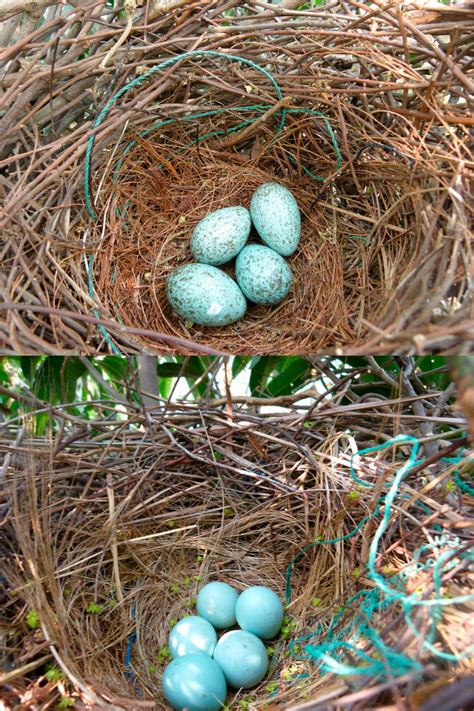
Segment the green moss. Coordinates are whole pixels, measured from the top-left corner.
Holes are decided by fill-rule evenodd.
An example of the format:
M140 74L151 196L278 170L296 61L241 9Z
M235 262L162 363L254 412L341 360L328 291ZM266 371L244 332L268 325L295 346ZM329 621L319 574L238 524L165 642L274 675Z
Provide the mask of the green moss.
M279 683L276 681L274 681L266 685L265 690L267 693L272 694L276 691L277 691L279 687Z
M94 602L90 602L86 609L86 612L90 614L99 614L104 610L103 605L98 604Z
M156 656L157 660L158 661L161 666L169 661L171 661L172 657L168 646L167 645L163 645L158 652Z
M297 623L293 620L287 616L284 616L281 630L280 635L281 639L285 640L289 638L295 630Z
M31 610L27 613L26 618L26 622L28 626L32 629L36 629L40 627L40 625L41 625L39 616L36 610Z
M65 675L63 671L58 667L52 663L48 663L46 666L45 676L49 681L53 683L57 683L65 679Z

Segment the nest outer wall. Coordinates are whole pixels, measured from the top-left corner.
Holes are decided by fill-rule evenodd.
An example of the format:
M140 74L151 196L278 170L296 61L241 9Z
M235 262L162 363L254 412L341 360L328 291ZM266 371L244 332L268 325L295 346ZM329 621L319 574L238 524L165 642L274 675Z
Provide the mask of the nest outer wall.
M269 585L285 600L285 570L306 545L312 545L293 567L288 615L294 624L285 638L274 641L269 677L250 693L230 695L231 705L250 698L257 709L274 702L287 709L311 699L337 698L358 689L367 693L365 708L385 698L376 677L366 675L338 678L290 655L290 643L320 628L324 637L338 611L357 592L374 586L366 574L367 551L376 527L370 520L354 536L330 545L314 546L315 540L341 538L373 510L374 497L355 485L348 472L356 435L359 448L372 445L382 430L381 442L400 431L398 400L379 413L368 403L366 409L338 408L340 415L313 412L309 427L302 426L301 410L256 415L252 408L233 411L231 428L221 408L168 403L163 419L150 425L130 410L132 429L105 419L107 430L72 440L67 430L53 444L27 436L12 459L6 487L13 509L5 530L7 601L12 615L10 645L28 661L46 652L65 673L68 692L100 708L164 707L160 686L164 659L160 656L173 620L191 611L198 589L212 578L226 581L240 590L251 584ZM446 491L429 487L421 505L413 501L410 479L403 485L380 549L379 569L386 575L405 568L415 552L441 530L464 539L469 534L457 523L468 520L469 496L458 495L446 506ZM373 652L368 630L372 626L389 646L424 662L423 677L453 679L454 666L434 660L425 650L419 658L420 639L412 634L395 604L372 618L358 641L369 653ZM444 608L437 639L448 650L462 653L467 645L465 631L473 604ZM357 475L376 487L389 480L408 454L387 449L360 461ZM449 570L443 576L443 591L452 597L469 591L469 572L462 566L454 578ZM6 702L33 690L29 672L6 689ZM23 622L29 610L36 610L42 625L33 633ZM408 580L409 592L428 582L423 570ZM427 629L425 611L419 610L412 617L421 633ZM36 691L51 702L58 689L47 685ZM457 666L458 674L470 670L468 658ZM408 675L408 694L420 674ZM356 607L349 605L344 621L352 618ZM413 503L406 510L401 505L409 498Z

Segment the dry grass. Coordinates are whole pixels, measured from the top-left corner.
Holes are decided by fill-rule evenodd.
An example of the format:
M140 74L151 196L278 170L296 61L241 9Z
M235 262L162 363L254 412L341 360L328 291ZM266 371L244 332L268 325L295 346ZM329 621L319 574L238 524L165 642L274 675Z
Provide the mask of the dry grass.
M28 708L24 698L33 698L37 704L57 704L61 690L92 708L164 708L160 685L163 663L156 657L166 643L171 621L190 611L199 587L210 579L222 579L241 589L254 584L269 585L285 600L285 571L297 553L320 536L325 540L342 537L373 510L374 499L355 486L349 474L349 457L357 443L360 449L404 430L401 401L385 407L383 421L372 403L365 408L337 407L337 416L327 408L311 413L311 426L304 427L300 412L291 408L277 415L256 413L255 406L234 409L232 416L215 407L172 404L150 424L140 413L129 411L127 421L97 420L89 437L78 432L73 442L68 428L53 441L28 435L14 451L6 486L9 511L4 528L8 625L7 657L20 672L5 688L6 703L19 710ZM229 696L230 707L238 709L239 701L250 701L255 709L275 704L296 709L312 698L315 708L345 709L355 692L363 709L400 699L400 709L410 709L410 693L438 675L447 681L471 668L467 660L457 667L438 661L414 639L396 605L371 620L386 644L420 661L424 670L420 676L410 673L389 682L370 676L338 677L288 655L290 642L322 625L322 639L338 609L357 591L374 588L365 565L377 521L366 523L355 536L334 544L310 548L295 564L288 615L295 624L287 638L275 641L269 677L254 691ZM459 535L461 547L468 544L469 497L446 490L446 466L436 463L405 481L379 550L378 567L386 575L406 568L415 550L444 531L450 540ZM457 653L466 650L471 603L444 609L436 646ZM390 448L356 462L358 475L371 484L391 476L400 465ZM443 592L451 596L469 591L469 573L462 560L457 568L443 573ZM65 673L62 682L36 683L35 679L49 658ZM430 584L423 570L407 581L410 591ZM24 623L28 609L37 611L41 626L33 631ZM427 633L425 612L413 616L423 635ZM134 631L130 665L126 666L126 648ZM356 613L352 604L342 619L346 625ZM370 638L362 636L358 642L371 654ZM37 659L39 670L34 672L26 666Z

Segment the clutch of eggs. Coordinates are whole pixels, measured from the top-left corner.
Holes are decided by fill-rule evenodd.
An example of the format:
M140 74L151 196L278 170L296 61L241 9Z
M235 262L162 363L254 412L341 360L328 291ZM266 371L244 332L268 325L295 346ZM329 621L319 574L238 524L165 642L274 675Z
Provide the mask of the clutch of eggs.
M204 326L228 326L245 316L247 305L246 298L257 304L271 305L281 302L287 295L292 285L292 273L284 258L295 251L299 242L301 230L301 218L296 200L288 189L276 183L266 183L258 187L252 197L249 210L242 206L231 206L214 211L203 218L195 227L191 239L191 251L197 263L182 266L169 275L166 288L168 300L174 312L187 321ZM218 267L236 257L236 282ZM246 244L250 233L252 223L265 245Z
M165 669L162 679L163 692L170 705L176 710L201 711L214 711L224 705L228 685L235 688L251 688L261 681L267 672L269 663L267 651L262 639L274 637L281 627L283 616L283 605L274 591L262 586L250 587L240 594L231 586L221 581L214 581L207 584L200 590L196 602L198 615L189 615L180 620L172 629L169 636L169 647L173 660ZM242 629L227 631L218 640L216 630L232 627L237 623Z

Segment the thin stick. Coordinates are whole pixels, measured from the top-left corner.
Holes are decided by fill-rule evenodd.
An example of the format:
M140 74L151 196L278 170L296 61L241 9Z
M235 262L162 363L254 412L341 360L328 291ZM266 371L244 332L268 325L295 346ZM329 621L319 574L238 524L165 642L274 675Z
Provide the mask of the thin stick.
M116 532L115 509L115 503L113 483L113 478L111 473L107 473L107 492L109 507L109 517L111 529L111 537L110 541L113 564L113 571L118 601L123 607L124 597L120 575L118 551L117 545Z

